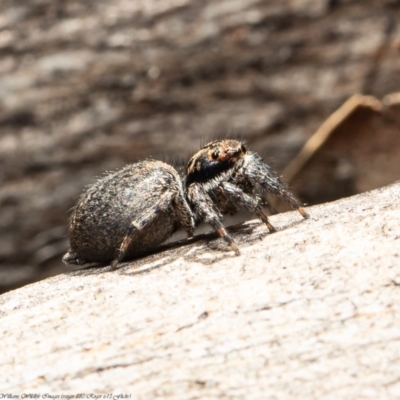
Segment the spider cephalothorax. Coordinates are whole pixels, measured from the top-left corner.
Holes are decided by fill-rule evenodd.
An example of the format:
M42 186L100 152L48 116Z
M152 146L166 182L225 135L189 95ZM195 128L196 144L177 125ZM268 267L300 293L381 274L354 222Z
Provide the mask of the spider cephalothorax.
M209 143L193 156L189 162L187 170L187 185L194 182L199 183L212 183L213 180L219 181L224 180L225 176L230 175L237 163L242 164L243 158L247 151L246 147L241 143L235 140L222 140Z
M204 221L210 224L238 255L240 250L226 231L221 221L224 214L234 214L241 209L245 209L259 217L267 226L271 232L275 230L270 223L264 210L265 204L264 193L271 193L283 199L295 209L297 209L304 218L308 218L308 214L303 209L300 202L269 166L265 164L258 154L247 150L246 146L241 141L230 139L224 139L211 142L206 145L192 157L188 164L186 182L187 198L196 216L197 221Z

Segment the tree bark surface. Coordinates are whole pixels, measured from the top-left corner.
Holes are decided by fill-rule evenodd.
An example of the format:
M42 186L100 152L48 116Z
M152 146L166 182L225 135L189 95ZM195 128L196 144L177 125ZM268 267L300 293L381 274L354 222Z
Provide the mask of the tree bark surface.
M271 222L280 230L270 235L264 225L254 220L230 229L243 254L235 257L223 241L212 234L175 244L147 257L122 264L116 271L110 272L108 267L93 267L65 273L4 294L0 298L1 338L0 392L13 394L34 393L57 395L66 394L131 394L131 399L275 399L284 398L331 399L398 398L400 394L400 276L399 262L400 218L398 204L400 183L331 203L310 207L310 220L303 220L295 211L271 217Z

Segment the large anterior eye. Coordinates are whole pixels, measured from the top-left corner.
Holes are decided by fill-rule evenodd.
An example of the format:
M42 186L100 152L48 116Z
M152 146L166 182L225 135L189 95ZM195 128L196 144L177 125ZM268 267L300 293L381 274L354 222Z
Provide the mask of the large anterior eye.
M212 157L214 160L217 159L220 153L220 150L218 149L216 150L212 153Z
M241 152L246 153L247 149L243 143L241 146L241 149L243 151Z

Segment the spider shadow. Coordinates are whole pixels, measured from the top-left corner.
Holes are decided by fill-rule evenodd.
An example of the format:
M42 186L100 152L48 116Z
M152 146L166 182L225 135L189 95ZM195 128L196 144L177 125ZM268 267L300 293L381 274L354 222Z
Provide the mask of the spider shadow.
M118 271L120 275L133 276L148 273L155 269L163 267L175 261L180 258L184 261L189 262L196 262L205 265L211 265L221 260L231 257L236 257L231 248L214 232L200 234L193 237L179 240L174 242L161 245L144 253L137 257L127 259L120 263L116 269L112 269L108 263L93 263L83 268L77 269L67 273L73 276L85 276ZM269 232L263 223L259 221L252 221L234 225L227 228L228 232L238 239L239 244L244 243L249 244L261 240L274 233ZM276 228L276 233L280 232L300 224L303 220L296 220ZM192 245L200 242L204 242L204 246L200 246L194 249ZM204 257L204 255L212 253L212 257Z
M220 238L216 233L212 232L197 235L191 238L183 239L170 243L164 244L143 253L139 256L134 258L126 258L123 262L119 263L116 269L112 269L109 263L92 263L82 268L76 269L67 273L72 276L81 276L94 275L109 272L119 271L120 274L127 275L136 275L146 273L169 264L179 258L184 257L185 261L188 261L187 254L191 252L191 245L198 242L205 241L210 242ZM196 253L204 253L204 249L199 249ZM127 272L129 268L131 271L133 266L135 271ZM157 264L142 268L149 264ZM189 257L192 262L194 257ZM219 259L214 259L215 263Z
M119 263L117 269L112 269L109 263L91 263L85 267L76 269L68 273L72 276L82 276L99 274L107 272L121 271L131 266L133 262L139 266L151 263L160 259L166 258L166 261L160 265L153 266L143 270L136 271L136 274L147 272L160 267L171 262L172 260L178 257L172 257L170 253L172 253L177 249L181 249L182 247L186 247L192 244L203 240L212 239L216 239L218 236L214 233L209 233L207 234L201 234L191 238L183 239L170 243L163 244L155 248L141 254L137 257L125 259L123 262ZM127 274L132 275L133 273ZM163 253L161 257L161 253Z

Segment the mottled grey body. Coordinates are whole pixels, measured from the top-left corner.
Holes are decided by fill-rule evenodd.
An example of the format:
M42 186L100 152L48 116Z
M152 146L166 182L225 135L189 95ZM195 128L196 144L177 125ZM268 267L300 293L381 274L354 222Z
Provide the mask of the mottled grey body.
M192 236L194 229L194 221L192 213L185 199L180 177L175 169L169 165L160 161L149 160L130 165L101 179L88 188L86 192L82 195L71 217L69 232L69 241L70 247L68 253L64 256L63 261L70 264L83 264L89 262L106 262L113 261L113 268L124 258L140 255L160 244L169 238L173 232L182 227Z
M195 228L195 218L197 223L204 221L210 224L238 255L240 250L221 222L224 214L233 214L244 209L256 215L265 223L271 232L275 230L269 221L264 209L267 204L263 196L267 191L283 199L300 212L305 219L309 216L303 209L300 202L269 166L255 152L249 152L242 142L232 139L224 139L209 143L193 156L188 164L185 181L186 197L177 171L171 166L159 161L149 160L130 165L96 182L82 195L72 215L69 230L70 248L63 258L64 262L70 264L83 264L89 262L112 262L113 269L123 258L141 255L165 241L181 226L192 236Z

